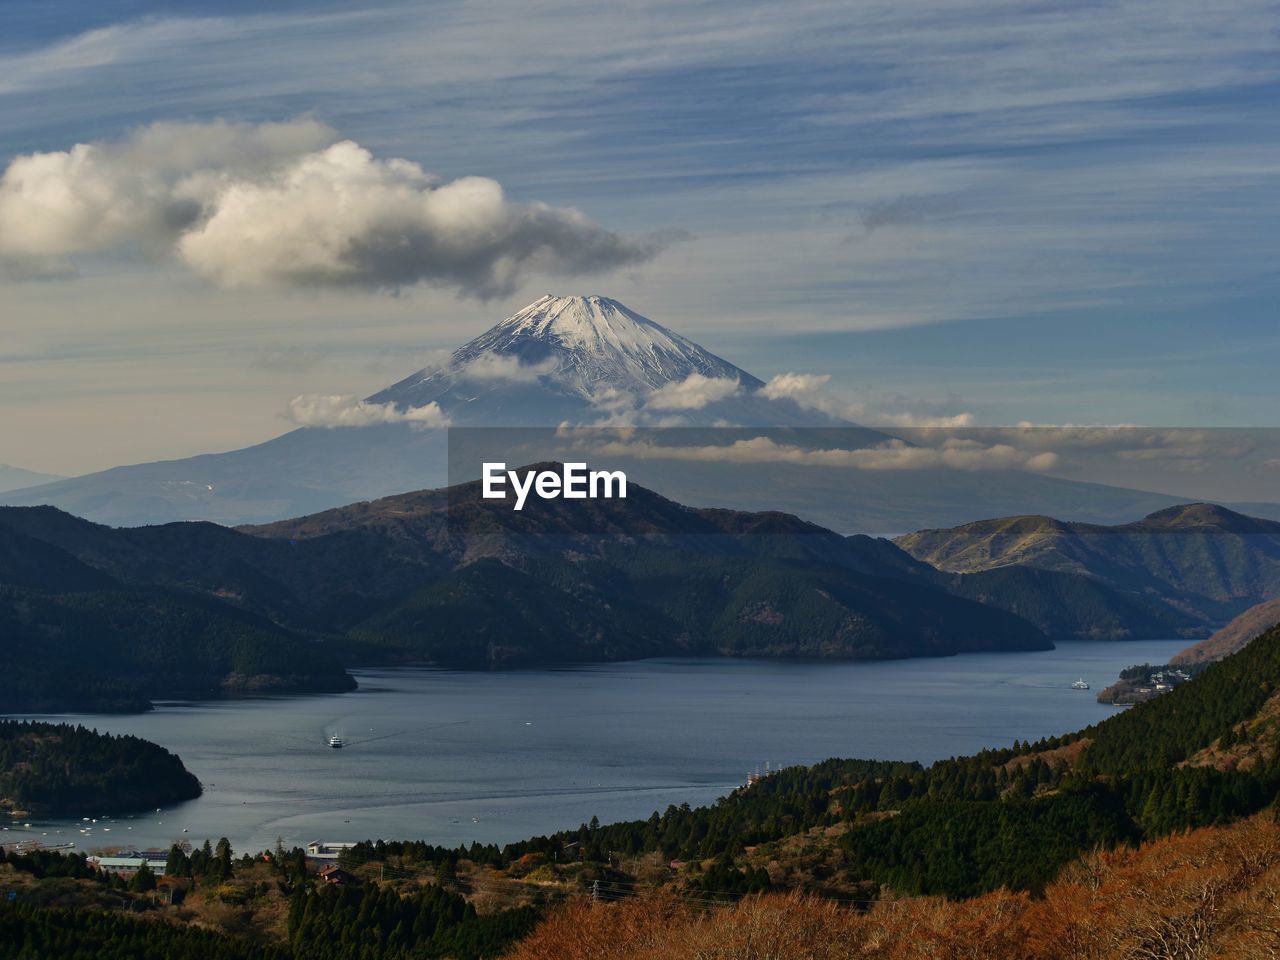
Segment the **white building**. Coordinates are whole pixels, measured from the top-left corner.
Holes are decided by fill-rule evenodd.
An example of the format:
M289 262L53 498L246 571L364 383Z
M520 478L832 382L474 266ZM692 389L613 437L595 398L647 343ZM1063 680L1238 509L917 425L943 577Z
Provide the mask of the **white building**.
M355 847L357 844L353 842L314 841L307 843L306 850L307 856L313 859L326 860L337 860L342 851Z
M138 856L113 857L108 856L91 856L87 858L89 864L105 872L128 877L134 876L145 863L155 876L163 876L165 872L165 862L152 860L146 857Z

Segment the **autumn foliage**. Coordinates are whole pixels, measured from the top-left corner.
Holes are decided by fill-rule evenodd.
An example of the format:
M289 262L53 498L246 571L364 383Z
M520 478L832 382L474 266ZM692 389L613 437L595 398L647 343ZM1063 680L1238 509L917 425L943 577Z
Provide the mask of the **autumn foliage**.
M713 907L670 889L616 903L573 902L555 911L507 957L511 960L841 960L1106 960L1120 958L1184 960L1250 960L1280 956L1280 827L1268 816L1167 837L1139 848L1096 853L1068 866L1042 897L1000 891L960 902L937 898L885 899L866 908L795 895L749 897L732 906Z

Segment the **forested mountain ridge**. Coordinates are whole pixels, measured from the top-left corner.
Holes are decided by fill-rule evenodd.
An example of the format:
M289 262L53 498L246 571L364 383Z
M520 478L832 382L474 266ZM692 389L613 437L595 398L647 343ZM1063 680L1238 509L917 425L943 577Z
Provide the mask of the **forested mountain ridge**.
M1110 526L1062 522L1048 517L1027 516L978 521L950 529L924 530L895 539L895 543L916 558L954 574L1025 568L1043 569L1083 575L1122 593L1173 608L1205 625L1222 623L1259 601L1280 597L1280 522L1252 518L1216 505L1200 503L1167 508L1132 523Z
M883 541L841 536L784 515L692 510L633 484L625 501L559 501L516 513L507 505L480 501L477 483L357 505L269 527L233 530L196 522L113 531L46 508L0 508L0 524L56 547L125 584L214 596L286 629L325 637L328 648L346 661L424 660L452 666L483 667L679 654L858 657L941 655L971 650L1044 649L1051 645L1042 632L1025 620L938 589L926 579L883 562L886 551L899 556L902 569L920 566Z
M0 585L0 632L6 640L0 651L0 701L6 710L28 713L83 709L130 712L147 709L152 697L205 698L268 692L337 692L354 689L355 683L332 654L315 641L278 626L266 618L208 597L152 587L56 593Z
M170 586L130 585L54 544L0 523L0 707L10 712L55 712L70 709L129 712L147 709L151 697L209 697L269 690L314 692L347 690L355 686L338 662L315 642L214 596ZM89 560L104 555L113 533L44 507L34 509L55 532L62 528L89 534L81 546Z
M0 692L13 709L142 709L153 696L213 696L257 690L342 690L353 686L338 663L424 661L469 668L676 654L708 654L885 658L985 650L1045 648L1049 637L1123 638L1201 634L1205 620L1152 589L1117 586L1092 573L1013 565L967 574L940 571L882 539L841 536L786 514L688 508L634 485L626 501L551 502L521 513L479 499L476 483L358 504L264 527L233 530L204 522L113 530L46 507L0 509L0 617L14 642L1 652ZM1230 529L1271 537L1271 523L1233 516ZM1147 527L1178 525L1173 515L1153 518ZM1260 560L1254 574L1265 580L1268 568Z
M845 537L790 515L773 512L755 513L713 508L687 508L640 488L639 495L651 498L652 513L643 519L610 517L622 513L616 504L592 504L587 515L564 523L563 512L542 513L541 520L515 526L500 514L472 512L475 483L441 491L423 491L335 509L294 520L240 529L262 536L299 540L341 536L355 538L382 537L419 557L427 544L433 556L454 551L454 557L494 556L506 560L538 546L520 533L554 534L557 530L613 534L615 541L641 531L684 547L762 558L820 561L874 576L921 584L1021 616L1054 638L1125 639L1205 635L1208 631L1204 617L1173 605L1167 597L1117 587L1085 572L1017 566L962 574L939 568L888 540L860 535ZM609 538L579 539L593 550ZM448 525L467 534L450 539ZM1244 522L1279 525L1241 517Z
M95 703L99 709L134 709L156 694L207 695L243 689L343 689L337 663L427 661L463 668L687 654L895 658L983 650L1045 648L1049 637L1125 638L1200 634L1202 621L1152 596L1120 591L1090 576L1017 567L966 575L940 572L883 539L841 536L786 514L688 508L634 484L626 501L543 502L520 513L480 499L477 483L360 503L291 521L236 530L200 522L113 530L46 507L0 509L0 584L9 584L2 609L28 652L38 650L48 636L62 668L59 697L36 659L11 652L10 687L24 709ZM238 639L233 657L214 640L186 645L210 653L191 665L160 655L154 642L141 659L126 640L132 616L149 604L169 624L201 625L199 635ZM62 640L62 624L88 624L106 611L104 659ZM329 658L292 655L322 638ZM309 665L302 677L282 668L298 661ZM109 669L113 658L131 666L125 673Z
M0 808L7 812L43 815L125 812L150 808L200 796L202 786L174 754L153 743L136 737L102 734L80 726L23 721L0 721Z
M999 890L970 899L909 898L830 900L787 893L769 893L708 910L705 901L666 890L603 903L578 898L555 911L508 955L509 960L701 960L708 957L766 957L840 960L859 956L881 960L936 960L940 958L995 960L1106 960L1141 957L1270 960L1280 947L1280 914L1274 893L1280 874L1280 827L1264 815L1240 823L1175 835L1131 849L1092 852L1071 863L1040 895Z

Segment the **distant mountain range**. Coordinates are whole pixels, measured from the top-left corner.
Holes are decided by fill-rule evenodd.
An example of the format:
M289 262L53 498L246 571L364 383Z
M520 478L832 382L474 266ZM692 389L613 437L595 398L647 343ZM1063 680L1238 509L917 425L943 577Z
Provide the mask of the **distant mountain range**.
M0 492L4 492L51 483L65 479L61 476L33 471L7 464L0 464Z
M17 544L11 555L41 557L39 576L27 565L0 571L9 617L22 623L33 663L44 630L51 671L57 674L53 653L64 652L63 664L104 669L107 658L76 644L59 648L65 618L95 609L121 633L146 612L156 623L146 629L146 650L165 642L200 652L174 620L185 615L202 635L235 636L234 649L316 666L297 646L309 642L346 662L424 661L466 668L691 654L881 658L950 654L970 650L1029 650L1051 646L1044 634L1025 619L940 591L910 571L916 564L886 541L844 538L787 516L692 510L633 485L626 501L574 501L592 513L590 532L577 532L564 500L520 513L479 498L475 483L463 488L404 495L274 525L237 531L201 522L123 529L99 526L49 507L0 509L0 530ZM110 655L133 665L132 649L123 643Z
M1218 543L1171 552L1162 589L1100 574L1085 564L1059 570L1019 560L969 572L934 568L888 540L838 534L785 514L688 508L632 483L627 500L544 501L517 514L504 503L481 500L475 483L361 503L269 525L231 529L199 521L115 530L51 508L0 508L0 625L14 641L0 651L0 693L16 703L49 704L62 699L129 709L153 696L226 694L259 689L342 690L352 683L337 664L416 662L478 668L677 655L879 658L943 655L968 651L1046 649L1052 638L1201 636L1207 633L1205 607L1217 611L1237 601L1196 594L1199 604L1167 595L1221 570L1249 569L1252 577L1232 581L1231 590L1269 589L1275 525L1223 513L1228 530L1256 531L1266 542L1246 540L1224 554ZM1190 537L1223 536L1199 508L1155 516L1134 527ZM1104 567L1101 547L1087 557ZM1122 537L1110 541L1123 558Z
M1213 504L1189 504L1158 511L1139 521L1112 526L1067 522L1043 516L1024 516L975 522L948 529L924 530L899 538L894 542L913 557L950 573L990 575L1010 569L1033 569L1081 575L1132 598L1161 604L1206 624L1222 623L1262 600L1280 597L1280 522L1249 517Z
M252 447L222 453L119 467L91 474L0 493L0 502L23 506L49 504L101 523L126 526L201 519L227 524L267 522L470 478L448 473L445 431L428 425L555 428L560 425L625 424L703 428L751 427L796 443L823 443L856 450L890 443L894 433L862 428L767 389L763 380L608 297L542 297L459 348L445 364L418 371L364 401L354 417L362 426L333 426L344 418L323 419ZM1173 496L1051 477L1021 469L927 469L891 470L830 469L784 463L763 464L671 462L617 459L642 483L686 504L791 512L843 532L895 533L989 516L1034 512L1093 522L1128 521L1182 501ZM565 458L547 450L512 462ZM800 429L833 431L822 435L786 433Z

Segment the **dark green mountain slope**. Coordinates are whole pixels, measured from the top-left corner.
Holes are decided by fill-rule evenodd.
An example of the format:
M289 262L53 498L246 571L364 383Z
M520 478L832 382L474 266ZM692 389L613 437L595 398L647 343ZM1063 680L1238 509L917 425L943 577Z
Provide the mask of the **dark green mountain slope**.
M1083 573L1012 566L962 576L940 572L883 539L841 536L785 514L689 509L633 484L627 501L542 502L520 513L479 499L478 485L411 493L261 527L232 530L201 522L117 530L89 523L48 508L0 508L0 531L47 545L47 553L79 566L66 579L83 585L86 569L136 588L211 596L293 631L326 636L332 650L348 661L420 659L460 666L487 666L689 653L877 657L932 655L979 649L1032 649L1046 646L1042 635L1109 638L1196 634L1202 622L1155 596L1123 590Z
M586 519L567 520L556 510L520 518L475 508L456 487L450 512L443 492L433 491L403 495L247 530L264 537L297 539L298 545L320 543L337 536L362 543L377 537L394 555L419 557L449 555L455 563L486 555L517 563L532 555L544 559L562 551L590 556L606 549L615 556L643 530L646 544L678 548L681 553L775 559L835 566L865 575L898 580L971 599L1027 619L1051 637L1111 639L1197 635L1205 631L1200 621L1155 598L1132 597L1084 575L1064 572L1052 577L1018 567L996 575L954 576L914 558L888 540L863 536L844 537L786 514L686 508L637 487L624 511L615 504L591 504ZM588 530L596 536L568 533L556 537L557 530ZM680 588L673 576L658 592Z
M120 812L150 808L200 796L201 785L175 755L153 743L133 736L115 736L65 724L0 721L0 808L43 815Z
M1200 636L1205 631L1202 621L1155 597L1123 592L1082 574L1028 567L1004 567L970 574L941 574L936 582L954 594L1019 615L1042 629L1052 637L1103 640L1117 640Z
M117 584L111 576L82 562L59 547L0 525L0 583L39 589L49 589L60 592L110 588Z
M314 642L290 632L257 615L231 607L212 598L150 589L126 589L54 593L0 585L0 708L10 713L88 709L109 711L146 709L149 699L160 697L207 697L271 691L321 692L353 689L354 683L335 659Z
M0 508L0 525L48 543L131 587L205 594L259 615L288 630L326 635L333 650L348 660L415 659L460 666L489 666L691 653L865 657L940 655L976 649L1042 649L1049 645L1042 632L1025 621L934 588L927 569L885 541L843 537L785 515L692 510L632 484L627 501L552 501L518 513L506 505L480 501L478 484L354 505L286 523L237 531L197 522L115 531L44 508Z

